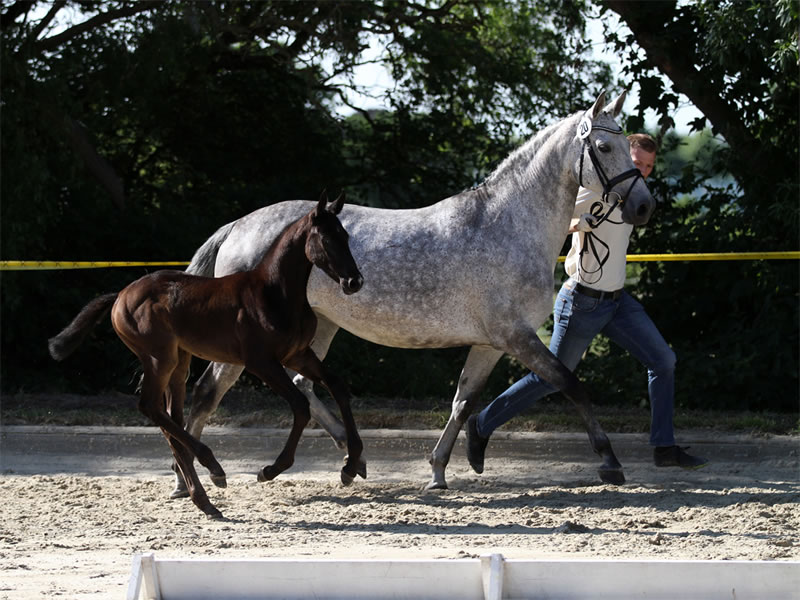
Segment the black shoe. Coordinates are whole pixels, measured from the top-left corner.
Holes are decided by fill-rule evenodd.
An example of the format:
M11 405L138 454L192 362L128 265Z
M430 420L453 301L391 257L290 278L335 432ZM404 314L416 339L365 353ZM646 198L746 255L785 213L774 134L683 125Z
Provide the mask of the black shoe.
M665 447L656 447L654 450L654 462L657 467L680 467L684 469L693 470L702 468L708 465L709 461L703 458L690 455L684 451L689 447L683 448L676 445Z
M468 461L475 472L479 474L483 472L484 468L484 457L489 438L484 438L478 433L477 426L477 415L473 415L468 418L466 430L467 444L467 455Z

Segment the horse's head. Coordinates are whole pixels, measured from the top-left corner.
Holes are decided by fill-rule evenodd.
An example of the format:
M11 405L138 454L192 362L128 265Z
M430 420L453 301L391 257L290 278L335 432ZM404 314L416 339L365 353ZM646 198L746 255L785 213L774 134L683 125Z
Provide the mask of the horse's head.
M580 185L601 194L610 211L617 205L621 208L623 221L635 225L642 225L647 223L655 207L655 202L646 185L640 172L633 163L628 140L615 120L620 113L626 96L626 91L605 107L605 92L601 92L592 109L584 114L579 123L576 138L581 144L581 152L574 168Z
M328 201L327 191L323 191L317 206L310 212L311 228L307 237L305 250L307 258L340 285L344 293L348 295L359 291L363 284L363 278L349 249L349 236L342 225L337 215L341 212L344 203L345 195L343 191L333 203Z

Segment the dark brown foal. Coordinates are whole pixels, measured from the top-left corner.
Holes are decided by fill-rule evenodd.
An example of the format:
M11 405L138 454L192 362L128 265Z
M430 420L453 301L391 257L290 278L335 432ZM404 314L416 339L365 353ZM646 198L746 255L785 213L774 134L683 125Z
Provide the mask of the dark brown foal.
M344 193L331 204L324 192L316 206L306 215L287 227L254 269L218 278L200 277L177 271L159 271L141 278L117 293L104 295L89 303L66 329L49 341L50 354L60 361L77 348L93 326L111 310L111 320L117 335L141 361L143 372L139 409L161 428L171 448L175 462L188 487L193 502L210 518L221 518L221 512L211 504L193 466L194 457L209 470L213 484L225 488L226 475L209 448L184 430L183 410L186 380L192 355L212 361L242 365L288 401L293 412L293 426L285 446L275 462L259 471L259 481L271 480L292 465L298 441L311 416L307 399L295 386L283 367L289 368L326 387L339 406L347 433L348 456L340 477L348 485L358 473L362 445L350 407L348 387L326 369L310 348L317 320L307 300L306 286L314 264L339 283L344 294L356 293L364 282L349 249L348 236L337 217L344 203Z

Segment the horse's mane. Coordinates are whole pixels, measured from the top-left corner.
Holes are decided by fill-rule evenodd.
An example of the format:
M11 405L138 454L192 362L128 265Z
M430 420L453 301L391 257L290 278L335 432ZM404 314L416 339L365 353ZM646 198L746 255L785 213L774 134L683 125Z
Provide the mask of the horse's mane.
M485 180L485 184L497 183L508 175L517 178L529 177L530 175L538 176L538 169L544 165L536 163L534 159L541 148L564 123L571 118L584 113L580 112L556 122L539 131L505 158ZM533 163L533 170L531 170L531 163Z

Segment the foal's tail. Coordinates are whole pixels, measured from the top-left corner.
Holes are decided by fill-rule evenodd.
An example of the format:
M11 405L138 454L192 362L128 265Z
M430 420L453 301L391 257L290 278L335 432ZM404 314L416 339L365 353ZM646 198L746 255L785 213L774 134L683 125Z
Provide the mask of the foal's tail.
M228 237L236 222L234 221L219 228L194 254L189 265L186 269L187 273L209 277L214 277L216 259L219 249L223 243Z
M49 352L54 359L60 361L67 357L78 348L95 325L106 316L117 297L119 293L110 293L96 298L86 305L67 327L59 334L48 340Z

